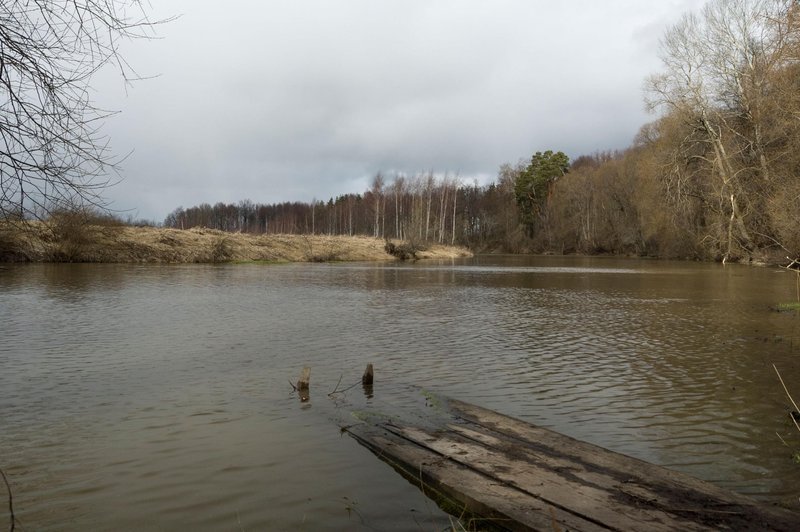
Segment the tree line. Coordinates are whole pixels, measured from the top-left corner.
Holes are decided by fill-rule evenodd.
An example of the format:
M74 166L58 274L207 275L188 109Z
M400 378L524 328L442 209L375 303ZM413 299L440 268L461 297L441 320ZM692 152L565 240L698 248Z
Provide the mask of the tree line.
M186 229L200 226L226 231L271 234L302 234L367 235L379 238L409 240L419 242L455 243L463 241L465 234L463 224L466 211L463 205L469 187L463 186L458 177L446 175L441 176L431 173L408 176L398 174L389 179L379 172L372 180L370 188L362 194L343 194L327 201L289 202L270 204L253 203L251 199L229 204L220 202L213 205L206 203L190 208L178 207L166 217L163 226Z
M661 115L657 120L642 127L632 146L620 153L580 158L573 162L568 178L554 185L546 219L541 221L539 245L587 251L602 251L723 260L764 259L800 255L800 6L794 0L713 0L697 14L687 14L663 35L661 53L664 70L646 81L646 102Z
M466 245L478 251L612 253L729 261L800 255L800 9L797 0L710 0L700 12L687 14L665 32L661 44L662 71L646 80L645 100L658 118L643 126L629 148L580 156L571 161L563 152L545 151L517 163L502 165L494 182L484 186L457 176L428 174L375 176L368 190L323 201L265 204L247 201L175 209L163 223L169 227L209 226L228 232L363 234L379 237ZM115 46L121 39L149 37L153 26L137 1L138 12L122 9L122 3L109 0L98 7L92 2L47 2L29 9L24 2L4 2L1 7L0 88L9 98L0 103L0 124L4 141L0 147L0 220L24 220L72 210L103 209L102 193L117 165L96 125L106 116L86 99L92 75L106 64L116 64L127 80L131 71Z
M800 9L795 0L712 0L698 13L687 14L665 32L661 45L662 71L646 80L645 100L658 117L642 127L629 148L580 156L571 161L563 152L539 151L529 159L501 166L495 181L487 185L468 184L458 177L432 174L377 176L363 194L347 194L325 201L263 205L248 201L176 209L164 222L166 226L186 228L201 225L224 230L269 233L364 234L379 237L466 245L478 251L580 253L608 253L717 260L757 260L800 255Z

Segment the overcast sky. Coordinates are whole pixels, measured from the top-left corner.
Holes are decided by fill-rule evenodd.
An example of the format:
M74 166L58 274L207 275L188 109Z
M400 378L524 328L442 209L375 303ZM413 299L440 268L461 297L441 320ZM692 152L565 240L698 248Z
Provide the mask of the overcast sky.
M152 2L152 17L181 16L158 29L159 40L126 42L123 53L142 76L158 75L128 88L108 70L94 81L97 103L122 112L107 122L105 129L117 154L132 153L124 163L123 182L107 191L113 208L135 216L160 221L176 207L248 199L262 203L320 200L348 192L363 192L375 172L411 174L422 171L457 173L466 181L490 182L503 162L515 162L545 149L562 150L572 158L595 151L628 147L641 125L655 118L645 112L642 95L644 77L659 70L658 41L666 26L675 22L682 13L702 7L703 0L559 0L337 0L160 0Z

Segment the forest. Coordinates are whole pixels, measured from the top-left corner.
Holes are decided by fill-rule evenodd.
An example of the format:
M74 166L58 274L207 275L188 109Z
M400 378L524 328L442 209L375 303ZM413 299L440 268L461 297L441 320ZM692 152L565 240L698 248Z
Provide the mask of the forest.
M368 190L358 194L346 194L324 201L266 204L246 200L235 204L216 203L176 209L164 220L164 226L185 229L197 226L240 232L366 235L389 239L403 239L423 245L427 242L461 244L479 252L612 254L724 261L775 261L800 255L800 9L795 0L711 1L700 12L686 14L661 37L662 71L645 80L644 99L656 118L642 127L627 149L569 157L560 151L538 151L528 159L500 165L495 181L485 186L457 175L432 173L375 175Z

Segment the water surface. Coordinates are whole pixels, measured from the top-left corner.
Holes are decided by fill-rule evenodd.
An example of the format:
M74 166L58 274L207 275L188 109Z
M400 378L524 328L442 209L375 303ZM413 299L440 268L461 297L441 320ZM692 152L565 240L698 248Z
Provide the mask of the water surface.
M420 402L420 388L476 403L593 443L672 468L764 500L800 507L800 467L790 460L800 438L788 421L786 399L772 368L774 362L798 396L800 315L773 311L775 304L795 298L795 276L777 269L632 260L538 257L480 257L444 263L135 266L131 265L18 265L0 269L0 465L13 483L15 511L26 529L165 530L187 529L284 530L440 530L450 519L383 463L338 430L351 421L350 410L374 407L385 411ZM375 397L365 397L359 386L329 398L328 392L355 384L367 361L376 366ZM312 367L312 400L302 405L290 388L304 364Z

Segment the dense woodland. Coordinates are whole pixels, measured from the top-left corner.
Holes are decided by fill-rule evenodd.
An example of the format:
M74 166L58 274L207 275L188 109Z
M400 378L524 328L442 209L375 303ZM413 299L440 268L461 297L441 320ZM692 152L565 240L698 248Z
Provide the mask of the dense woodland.
M500 166L496 182L481 186L465 178L432 174L375 176L368 191L310 203L257 204L249 201L175 209L163 222L170 227L206 226L223 230L262 233L299 233L362 234L415 241L463 244L479 251L581 253L607 253L714 260L766 260L800 256L800 5L794 0L713 0L698 14L687 14L662 37L663 71L646 80L645 99L658 118L642 127L631 146L624 150L580 156L571 161L562 152L537 152L528 160Z

